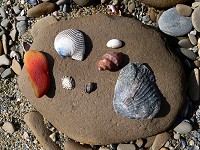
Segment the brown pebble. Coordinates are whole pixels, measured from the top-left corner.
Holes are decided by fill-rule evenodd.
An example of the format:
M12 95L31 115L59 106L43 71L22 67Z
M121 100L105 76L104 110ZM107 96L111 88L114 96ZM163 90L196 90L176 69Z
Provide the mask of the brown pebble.
M42 3L37 5L33 7L27 11L27 16L30 17L40 17L40 16L48 14L53 12L59 9L59 7L54 3L48 2L44 2Z
M195 101L199 100L199 89L200 91L199 86L199 69L196 68L193 70L192 71L190 74L189 79L188 83L189 81L188 89L189 95L192 100Z
M0 55L4 54L3 53L3 45L1 39L0 41Z
M171 132L166 132L156 135L156 137L154 141L152 146L152 150L159 150L166 142L170 137L172 134Z
M140 147L138 148L142 147L142 146L144 143L142 139L138 139L137 141L136 139L135 145L136 143L137 147Z
M156 19L158 14L154 8L150 8L148 9L148 13L150 17L150 19L154 22L156 22Z
M19 75L22 69L21 65L18 63L20 62L18 62L14 59L13 58L11 67L14 72L18 75Z
M43 116L38 112L32 111L34 112L30 112L24 115L24 120L25 122L32 131L36 137L37 139L44 148L44 149L53 150L60 150L59 146L53 142L51 138L49 136L51 135L51 131L47 129L45 125L43 120Z
M184 16L190 16L192 12L192 8L186 5L182 4L177 4L176 7L177 12L181 15Z
M147 138L146 137L146 142L144 146L146 148L147 148L151 147L156 137L157 136L152 136Z
M196 60L194 61L195 67L200 67L200 61L199 60Z
M70 140L64 143L64 148L67 150L93 150L91 149L93 148L88 145L82 145L79 143L72 140Z
M169 150L169 148L163 147L159 150Z

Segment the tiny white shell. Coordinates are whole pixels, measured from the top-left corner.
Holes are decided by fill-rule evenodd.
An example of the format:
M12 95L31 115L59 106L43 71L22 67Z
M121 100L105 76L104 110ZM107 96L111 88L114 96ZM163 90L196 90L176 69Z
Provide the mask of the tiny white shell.
M107 47L112 48L118 48L122 46L122 41L121 41L117 39L112 39L108 41L106 45Z
M62 84L62 86L64 89L71 90L75 88L75 80L70 76L64 76L61 78Z

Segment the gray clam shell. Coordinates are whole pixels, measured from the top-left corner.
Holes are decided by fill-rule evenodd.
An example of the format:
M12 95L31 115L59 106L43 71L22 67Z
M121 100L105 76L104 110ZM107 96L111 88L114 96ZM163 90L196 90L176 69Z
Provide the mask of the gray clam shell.
M83 34L78 30L74 29L68 29L59 33L55 38L54 42L54 46L58 54L62 57L69 57L73 59L81 61L82 60L83 60L85 52L85 43Z
M161 100L159 91L155 83L155 81L153 73L144 65L138 62L134 62L136 63L130 63L123 68L121 70L115 86L114 97L113 104L115 112L120 115L132 119L151 119L159 112Z

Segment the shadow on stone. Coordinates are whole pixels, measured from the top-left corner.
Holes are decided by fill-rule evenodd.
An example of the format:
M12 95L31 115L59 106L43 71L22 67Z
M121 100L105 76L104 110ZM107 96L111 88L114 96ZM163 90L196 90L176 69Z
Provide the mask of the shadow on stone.
M54 58L49 54L45 52L43 52L45 55L48 61L49 65L50 80L50 86L48 91L46 95L47 97L52 98L55 96L56 87L55 84L55 79L53 73L54 62Z
M156 114L155 118L165 117L170 111L170 106L168 102L167 102L165 97L163 95L159 89L159 88L155 82L155 86L156 88L159 93L159 94L161 101L160 109L158 113ZM154 79L156 83L156 81L155 76L153 71L150 66L146 63L144 63L144 64L151 72L154 76Z
M82 31L81 31L83 34L85 42L85 52L84 59L82 60L84 60L88 57L92 50L93 46L92 42L89 36Z

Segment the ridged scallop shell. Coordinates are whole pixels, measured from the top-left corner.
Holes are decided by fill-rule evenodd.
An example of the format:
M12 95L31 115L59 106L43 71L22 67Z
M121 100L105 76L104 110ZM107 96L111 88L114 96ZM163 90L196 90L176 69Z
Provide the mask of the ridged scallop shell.
M85 52L85 43L83 34L79 31L75 29L68 29L61 32L55 37L54 46L58 54L62 57L71 57L72 59L79 60L79 61L83 60Z
M160 104L161 102L159 90L157 88L154 77L153 73L144 65L138 62L134 62L136 63L130 63L123 68L121 70L115 87L114 98L113 103L115 112L118 114L131 119L151 119L159 112L160 108Z
M112 39L108 41L106 45L107 47L112 48L118 48L122 46L122 41L121 41L117 39Z
M64 76L61 78L62 84L62 86L64 89L71 90L75 88L75 80L70 76Z

